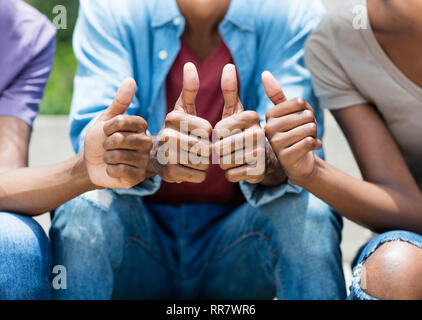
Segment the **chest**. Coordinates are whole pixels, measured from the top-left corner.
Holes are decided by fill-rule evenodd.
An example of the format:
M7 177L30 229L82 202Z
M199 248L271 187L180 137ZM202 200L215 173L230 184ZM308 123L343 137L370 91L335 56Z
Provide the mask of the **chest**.
M422 88L422 61L421 54L422 42L399 45L390 42L382 44L383 49L387 55L394 64L406 77L417 85Z

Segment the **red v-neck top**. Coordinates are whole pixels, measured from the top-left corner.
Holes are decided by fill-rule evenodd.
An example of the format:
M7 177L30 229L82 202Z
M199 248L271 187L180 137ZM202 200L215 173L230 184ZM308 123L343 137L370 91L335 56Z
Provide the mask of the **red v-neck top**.
M197 68L200 81L200 88L196 100L196 106L197 116L201 117L209 121L213 127L214 125L221 120L224 104L224 100L221 89L221 77L224 66L229 63L234 63L230 51L222 40L209 56L203 61L199 60L195 54L190 49L185 41L181 40L181 49L166 79L167 113L172 111L182 89L183 69L186 62L193 62ZM231 183L226 180L224 171L221 170L218 165L211 165L207 172L207 178L202 184L184 183L178 184L162 182L161 186L155 195L146 198L145 201L164 203L178 205L185 203L240 203L244 202L244 198L240 191L238 184Z

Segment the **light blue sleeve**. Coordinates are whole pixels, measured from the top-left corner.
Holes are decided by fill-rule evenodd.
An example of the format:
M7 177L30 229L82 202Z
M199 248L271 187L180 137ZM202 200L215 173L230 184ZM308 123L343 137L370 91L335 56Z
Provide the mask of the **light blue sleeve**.
M127 40L121 37L117 23L113 14L113 0L81 0L78 18L74 33L73 43L74 51L78 64L77 70L74 82L74 92L70 116L70 135L73 147L77 153L83 148L86 132L104 110L111 104L122 81L128 77L134 78L134 57ZM148 179L130 192L142 196L153 194L159 188L160 180L158 177L153 179ZM139 107L139 89L127 113L132 115L137 114L136 108Z
M285 1L267 0L263 6L257 26L259 31L260 43L258 55L257 74L254 84L257 91L258 105L256 110L260 117L262 126L265 127L265 113L274 106L266 94L262 84L261 77L262 72L268 70L276 77L288 99L302 97L313 106L318 124L319 139L323 137L323 112L319 107L312 88L310 72L306 69L304 59L304 47L306 39L319 24L325 13L322 3L318 0L304 0L300 1L292 0ZM289 181L281 186L272 187L250 184L244 181L240 183L241 190L250 204L255 207L263 205L281 197L286 193L302 193L302 188L293 184ZM323 157L323 151L318 151L318 155Z

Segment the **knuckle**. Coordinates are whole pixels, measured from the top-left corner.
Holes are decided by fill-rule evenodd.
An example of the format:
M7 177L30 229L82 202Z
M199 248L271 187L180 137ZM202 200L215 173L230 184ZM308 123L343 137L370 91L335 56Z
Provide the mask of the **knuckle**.
M121 128L125 125L126 121L126 120L125 116L121 115L119 115L114 118L115 124L115 125L117 128Z
M234 183L235 181L236 183L235 178L230 170L229 170L225 172L225 176L228 181Z
M308 137L304 139L304 143L306 147L310 147L309 148L314 146L315 142L315 139L310 137Z
M314 121L314 115L313 111L309 110L304 110L302 114L303 120L308 121Z
M111 142L113 146L119 146L124 144L126 139L126 137L123 133L119 132L118 132L114 134L113 135L111 138Z
M141 130L145 132L146 132L147 128L148 130L148 125L147 121L143 118L139 116L140 117L137 117L138 120L141 127Z
M270 136L274 135L275 134L280 130L274 121L269 121L265 127L265 133Z
M295 99L296 103L296 105L300 107L301 108L306 108L306 101L303 97L299 97Z
M314 122L310 122L312 123L308 123L306 126L307 129L311 135L316 135L317 133L317 124Z
M165 120L165 124L166 126L171 125L177 123L179 123L181 119L180 118L179 112L171 111L173 112L168 113Z
M260 119L258 114L257 113L257 112L249 110L250 111L245 111L241 114L243 119L248 122L255 122L259 123Z
M151 137L147 136L144 136L142 140L142 143L145 148L148 152L152 149L153 145L153 141Z
M174 135L173 130L172 130L168 128L164 128L162 131L161 136L163 141L169 141Z

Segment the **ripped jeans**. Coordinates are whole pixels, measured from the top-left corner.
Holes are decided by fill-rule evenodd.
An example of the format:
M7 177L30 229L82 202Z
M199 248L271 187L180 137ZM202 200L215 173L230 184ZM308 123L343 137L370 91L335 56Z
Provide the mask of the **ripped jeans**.
M400 240L411 244L422 249L422 235L407 231L390 231L377 236L368 243L362 250L358 255L355 265L353 267L353 278L352 283L350 287L350 294L347 300L378 300L364 291L364 286L361 281L361 279L363 272L364 264L369 257L383 244L394 241Z
M256 209L247 203L240 206L212 204L187 204L177 207L168 205L145 203L140 197L119 195L108 190L89 192L69 202L58 209L53 220L50 235L52 245L54 265L64 265L67 271L67 289L54 291L55 298L60 299L272 299L276 296L280 299L344 299L346 294L340 247L342 224L341 218L324 203L309 193L289 194Z

